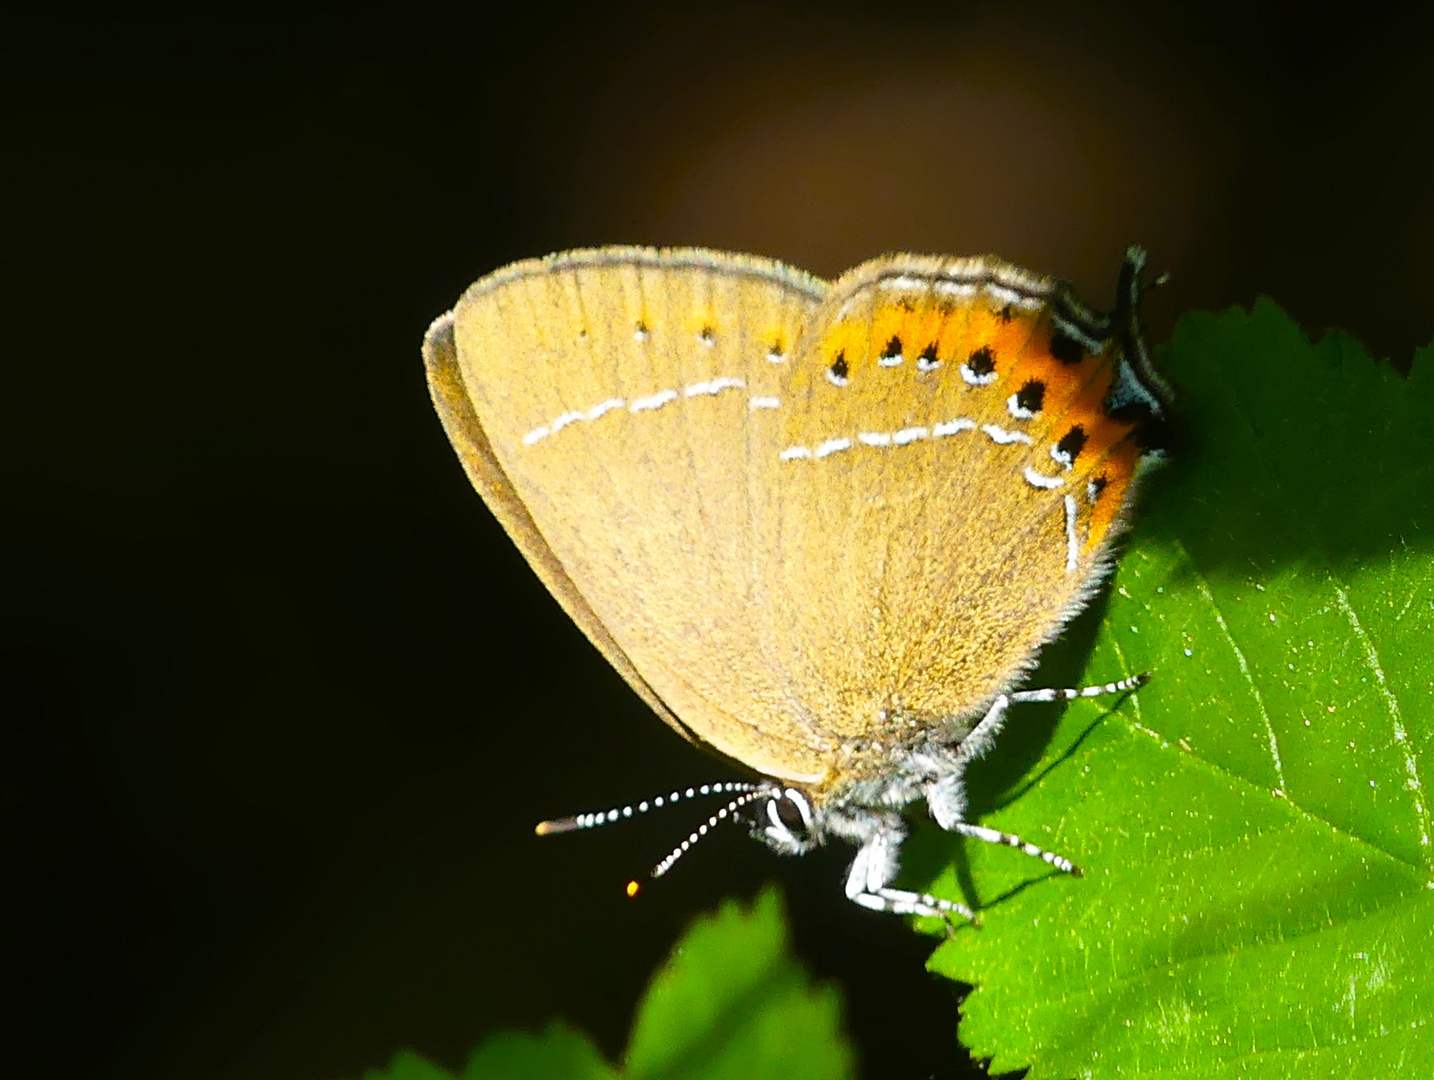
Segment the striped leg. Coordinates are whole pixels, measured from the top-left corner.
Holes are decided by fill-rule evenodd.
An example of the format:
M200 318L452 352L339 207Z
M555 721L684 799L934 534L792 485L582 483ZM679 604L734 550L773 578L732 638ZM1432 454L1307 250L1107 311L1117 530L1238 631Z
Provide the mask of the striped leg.
M1081 869L1064 857L1026 842L1016 835L1001 832L967 822L956 822L950 831L989 843L1011 846L1019 849L1027 855L1038 858L1059 870L1077 877L1083 876Z
M901 915L921 915L945 918L947 922L954 915L974 924L979 924L979 920L969 908L959 903L930 895L892 888L882 888L873 892L861 893L851 898L857 903L872 910Z
M1008 697L1012 703L1045 702L1059 700L1072 700L1125 692L1136 689L1148 682L1151 677L1151 672L1145 672L1114 682L1077 689L1042 689L1012 692Z
M903 828L896 819L874 829L866 838L859 849L849 871L845 891L850 900L869 909L882 912L936 916L949 920L954 915L971 922L977 921L973 912L963 904L930 895L889 887L897 872L899 848L906 835Z
M985 715L965 738L955 747L940 779L926 786L926 801L933 816L942 828L986 842L1014 847L1066 873L1082 877L1080 868L1064 857L1031 844L1017 836L976 825L964 820L966 805L962 778L967 765L991 746L1004 721L1007 710L1011 704L1072 700L1126 692L1137 688L1149 680L1149 672L1115 682L1078 689L1042 689L1019 691L999 696Z
M987 713L955 749L954 764L961 768L987 751L1004 722L1006 712L1011 704L1046 702L1094 697L1124 692L1138 688L1149 680L1151 674L1147 672L1114 682L1077 689L1063 689L1051 688L1019 691L1001 695L993 702Z

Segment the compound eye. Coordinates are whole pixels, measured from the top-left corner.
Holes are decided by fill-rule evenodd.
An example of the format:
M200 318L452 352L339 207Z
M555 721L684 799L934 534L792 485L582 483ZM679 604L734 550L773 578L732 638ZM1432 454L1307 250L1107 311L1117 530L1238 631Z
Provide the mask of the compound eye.
M785 834L799 844L807 844L815 839L815 828L811 806L804 795L794 789L789 788L772 797L767 804L767 815L774 833Z
M783 796L772 800L780 821L795 835L801 838L808 830L808 825L796 804L790 799Z

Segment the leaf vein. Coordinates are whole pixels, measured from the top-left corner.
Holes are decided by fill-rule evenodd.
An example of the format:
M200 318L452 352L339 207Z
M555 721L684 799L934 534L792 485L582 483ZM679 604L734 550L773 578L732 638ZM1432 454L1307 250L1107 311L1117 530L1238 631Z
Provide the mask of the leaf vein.
M1417 1030L1426 1026L1426 1022L1421 1019L1409 1022L1408 1029L1402 1027L1387 1031L1352 1035L1341 1038L1326 1038L1304 1048L1274 1048L1265 1050L1253 1049L1217 1059L1220 1066L1235 1065L1246 1062L1259 1062L1286 1057L1301 1064L1312 1058L1326 1058L1358 1048L1380 1044L1395 1038L1407 1037L1407 1029ZM1159 1068L1152 1071L1139 1071L1135 1074L1152 1080L1164 1076L1189 1076L1189 1067L1177 1066L1172 1069ZM1397 1076L1405 1058L1401 1055L1400 1063L1391 1071ZM1207 1070L1216 1063L1202 1060L1201 1067Z
M1350 603L1348 593L1332 578L1331 583L1339 605L1364 651L1367 665L1373 674L1389 713L1395 741L1403 750L1408 789L1411 793L1420 827L1420 842L1427 859L1434 853L1434 846L1431 842L1431 829L1429 811L1425 800L1417 759L1404 724L1398 699L1389 686L1379 658L1378 651Z
M1114 938L1107 938L1112 950L1112 974L1105 977L1108 984L1118 992L1152 981L1154 975L1185 967L1226 962L1278 946L1303 943L1331 934L1340 934L1368 920L1386 915L1393 909L1410 902L1409 894L1394 894L1371 908L1339 918L1330 917L1324 925L1304 927L1290 931L1255 933L1222 947L1197 949L1163 960L1146 960L1130 974L1116 974L1122 969L1114 953L1116 942ZM1083 987L1052 990L1045 995L1050 1002L1062 1005L1087 1001L1092 996L1089 981ZM1313 1050L1345 1043L1326 1043L1309 1048ZM972 981L970 975L963 974L955 977ZM1360 1036L1352 1036L1347 1042L1359 1041ZM1131 970L1134 965L1126 964L1124 970ZM1253 1051L1257 1053L1271 1053L1280 1051Z
M1265 729L1275 772L1278 790L1283 793L1287 790L1276 732L1261 693L1250 670L1245 656L1232 634L1204 574L1200 571L1182 543L1177 541L1177 545L1183 557L1191 568L1199 593L1209 606L1210 610L1235 657L1239 668L1249 687Z
M1420 872L1427 872L1427 867L1417 864L1342 826L1309 810L1282 793L1279 799L1299 816L1367 848ZM1220 764L1209 760L1197 753L1185 752L1185 757L1239 785L1269 795L1269 790ZM1151 738L1167 749L1175 745L1169 737L1126 716L1114 712L1113 715L1131 731ZM1434 887L1434 882L1430 882L1430 887Z

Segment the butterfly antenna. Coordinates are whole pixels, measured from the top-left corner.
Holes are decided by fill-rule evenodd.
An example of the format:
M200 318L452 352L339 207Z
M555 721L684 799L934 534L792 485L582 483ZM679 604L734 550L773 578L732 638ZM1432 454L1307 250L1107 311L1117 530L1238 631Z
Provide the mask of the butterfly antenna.
M597 827L648 812L682 800L717 794L749 794L764 793L769 790L767 786L743 782L723 782L692 787L621 807L540 822L535 828L536 835L543 836Z
M1127 249L1118 288L1118 306L1133 307L1148 293L1169 284L1172 276L1166 271L1147 281L1141 281L1141 275L1146 263L1146 252L1140 247L1133 245Z
M655 879L662 876L695 844L723 821L735 818L736 812L749 803L759 799L771 797L776 789L768 785L744 785L744 791L700 825L652 869L650 876ZM638 882L630 881L627 887L628 896L634 896L638 890Z

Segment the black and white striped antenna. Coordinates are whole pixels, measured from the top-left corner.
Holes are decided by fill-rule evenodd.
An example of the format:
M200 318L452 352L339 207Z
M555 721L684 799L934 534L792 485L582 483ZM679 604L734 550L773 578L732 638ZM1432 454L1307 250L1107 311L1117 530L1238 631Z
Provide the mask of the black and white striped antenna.
M572 831L590 829L624 820L683 801L707 796L726 794L736 796L691 833L654 867L650 874L652 878L661 877L699 840L723 821L734 818L737 811L750 802L769 796L776 790L769 784L729 781L690 787L621 807L540 822L535 828L536 835L543 836ZM639 889L638 881L627 882L626 891L628 896L635 896Z

